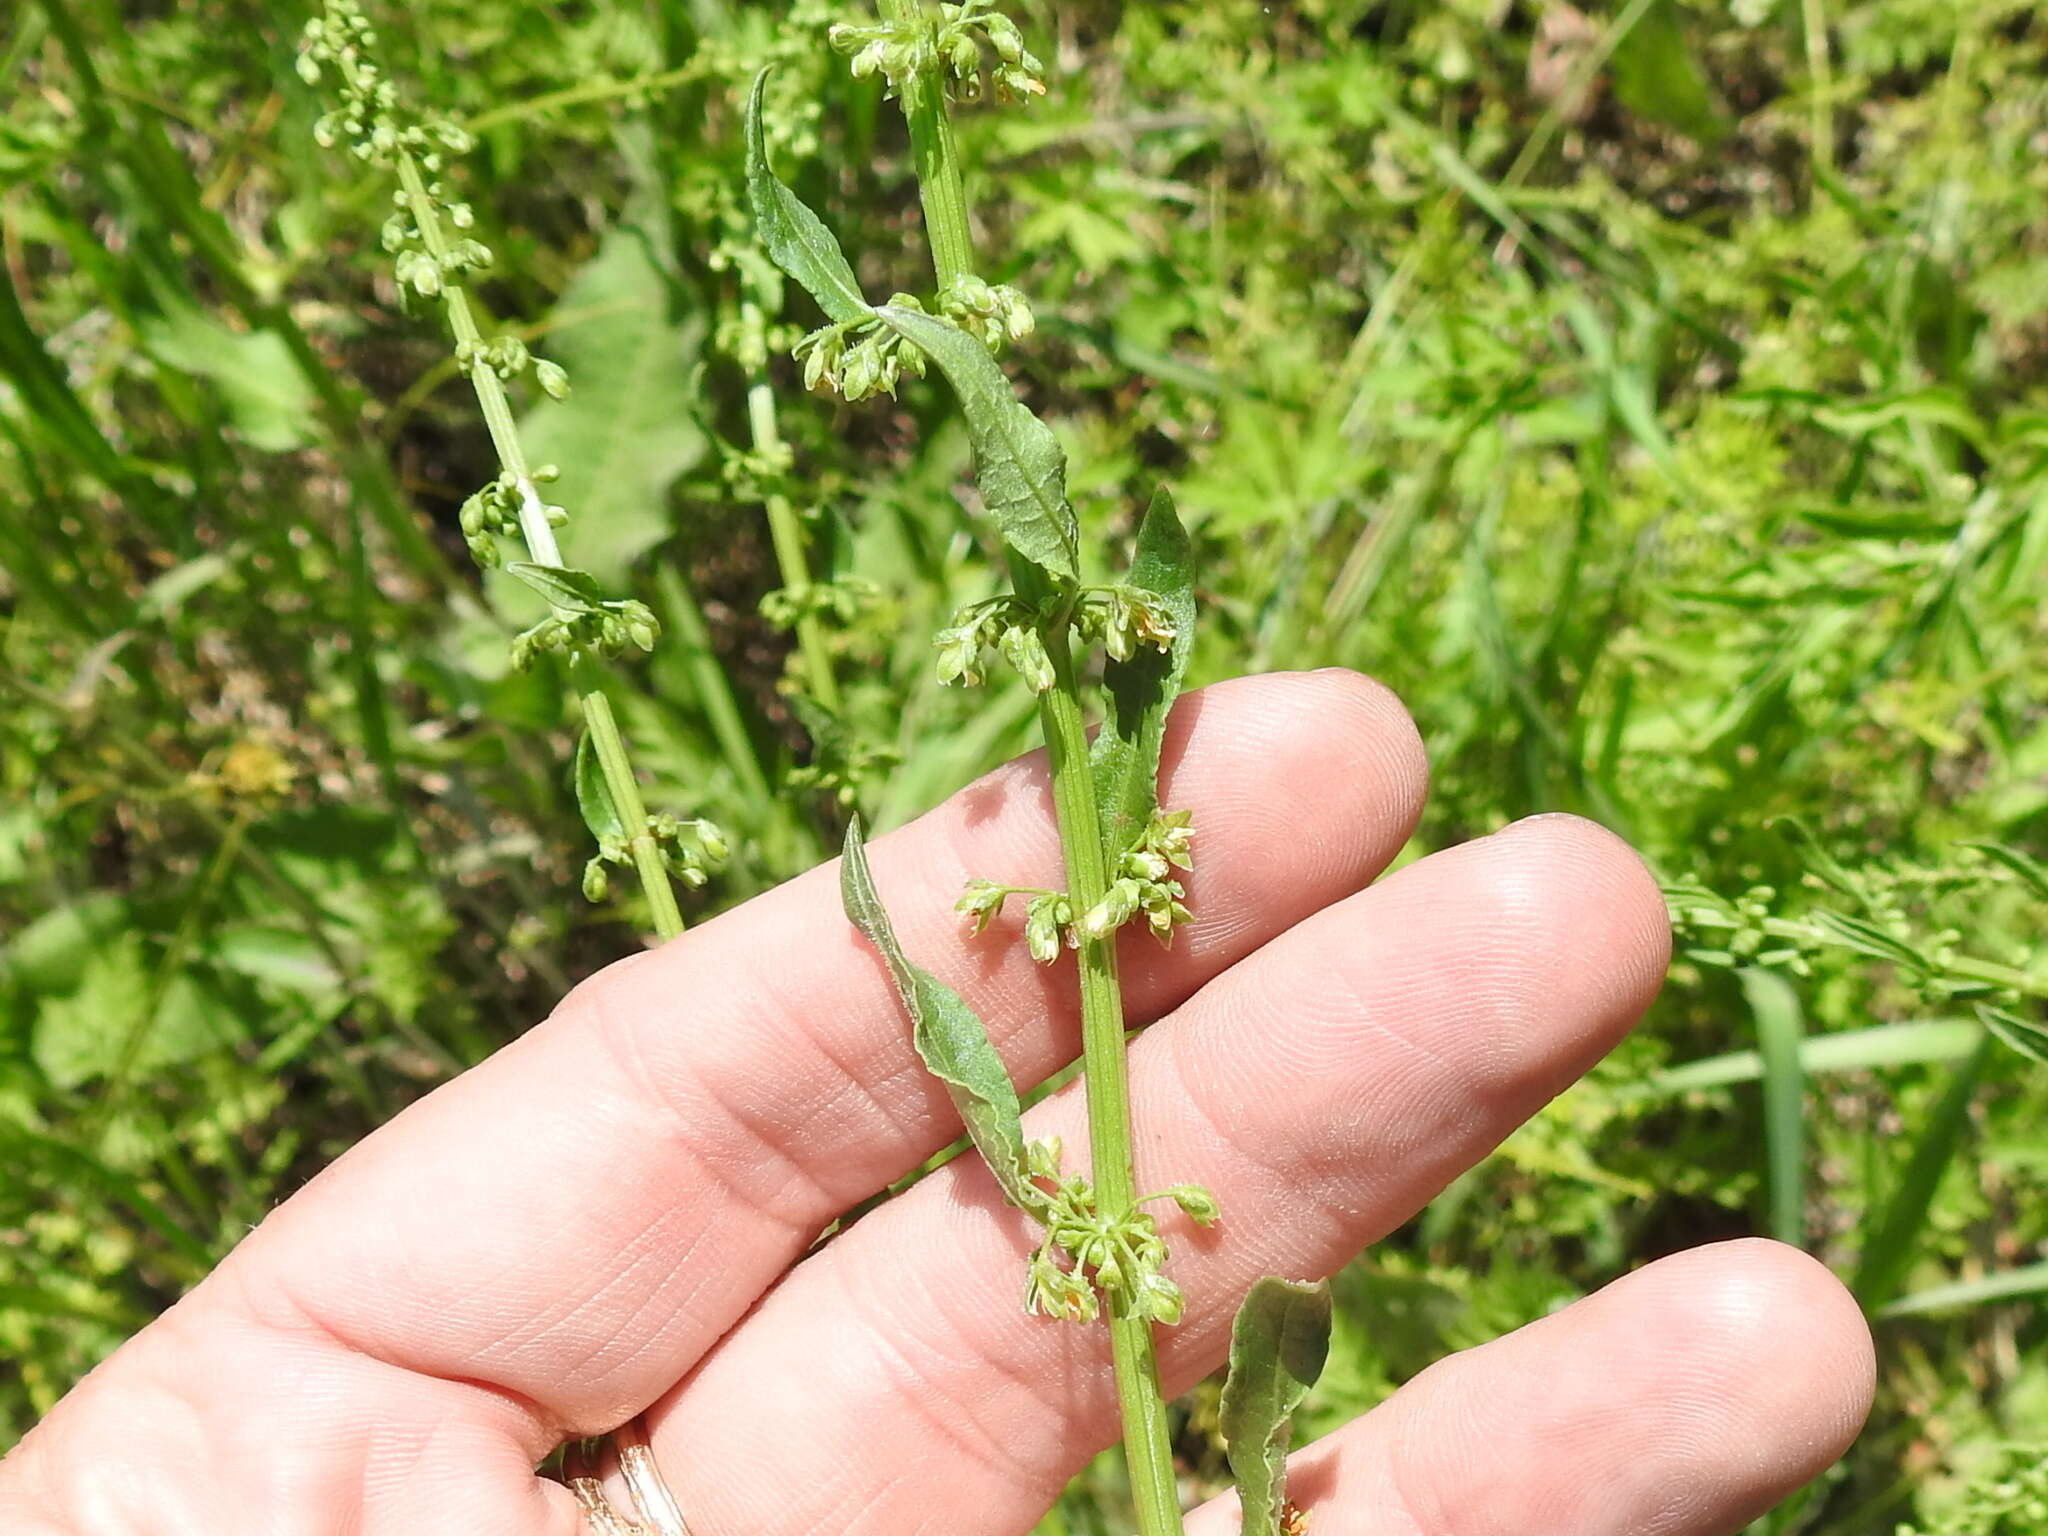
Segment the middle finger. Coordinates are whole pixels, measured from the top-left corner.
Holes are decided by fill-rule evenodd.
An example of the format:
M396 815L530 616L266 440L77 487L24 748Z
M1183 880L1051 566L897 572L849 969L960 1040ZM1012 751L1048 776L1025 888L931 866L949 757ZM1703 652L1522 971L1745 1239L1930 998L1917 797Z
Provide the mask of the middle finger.
M1235 1300L1259 1273L1324 1274L1405 1218L1606 1050L1654 995L1669 951L1663 901L1635 856L1608 833L1569 818L1544 818L1431 858L1300 925L1227 973L1133 1047L1132 1075L1140 1189L1202 1181L1222 1202L1223 1225L1209 1233L1163 1220L1176 1252L1170 1271L1190 1296L1186 1322L1159 1335L1167 1393L1183 1391L1220 1361ZM699 1532L1024 1531L1086 1458L1114 1437L1116 1417L1104 1332L1021 1314L1023 1261L1037 1229L1000 1203L985 1169L963 1160L870 1217L795 1271L653 1414L654 1451ZM1079 1096L1066 1093L1033 1113L1027 1131L1086 1146Z

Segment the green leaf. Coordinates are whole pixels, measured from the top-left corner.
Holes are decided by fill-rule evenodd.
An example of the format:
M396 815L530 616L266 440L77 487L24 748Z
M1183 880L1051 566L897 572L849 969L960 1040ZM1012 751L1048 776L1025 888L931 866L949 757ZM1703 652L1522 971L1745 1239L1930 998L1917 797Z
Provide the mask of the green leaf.
M157 992L140 937L131 932L89 956L76 993L43 998L35 1018L31 1051L38 1066L56 1087L67 1090L115 1073L131 1074L180 1063L234 1042L236 1035L225 1010L187 975L175 975Z
M1994 1272L1975 1279L1932 1287L1900 1298L1886 1305L1880 1314L1887 1317L1914 1315L1986 1306L2017 1297L2048 1292L2048 1263L2038 1263L2015 1269Z
M538 593L555 607L571 613L601 613L606 601L601 588L594 577L586 571L527 562L508 562L504 568L507 573Z
M1969 1112L1978 1085L1992 1053L1992 1034L1985 1032L1975 1050L1957 1066L1943 1094L1923 1123L1897 1184L1881 1213L1873 1210L1866 1224L1869 1230L1850 1288L1867 1313L1877 1314L1895 1296L1919 1248L1936 1194L1969 1128Z
M1802 1072L1809 1076L1956 1060L1969 1054L1982 1036L1976 1024L1960 1021L1912 1021L1807 1037L1798 1042ZM1659 1071L1636 1081L1615 1086L1617 1097L1624 1102L1654 1099L1760 1081L1765 1067L1757 1051L1739 1051L1709 1057Z
M856 816L847 829L841 873L842 900L847 916L884 957L913 1025L913 1042L926 1067L944 1083L972 1140L994 1174L1007 1200L1022 1209L1035 1212L1045 1207L1045 1195L1029 1180L1018 1099L1013 1085L980 1020L956 992L906 959L875 888L866 856L860 820Z
M608 232L597 252L571 279L555 310L547 349L576 382L568 399L543 401L519 423L531 463L557 463L561 475L544 493L567 508L571 519L561 536L570 558L610 588L619 588L630 565L670 532L669 487L702 459L709 442L700 425L699 356L706 325L696 313L675 319L672 286L650 253L651 236L636 227L621 225Z
M887 325L923 350L944 371L960 400L976 455L978 480L987 508L1009 545L1020 555L1056 577L1078 581L1078 528L1065 494L1065 457L1052 433L1015 395L1006 376L981 341L946 321L892 304L872 311Z
M1108 661L1103 682L1111 705L1091 752L1104 839L1112 851L1123 851L1145 829L1157 807L1157 775L1165 720L1182 684L1191 651L1195 621L1194 574L1191 545L1168 490L1162 485L1155 493L1140 527L1129 582L1159 596L1175 625L1175 636L1167 652L1141 645L1127 662Z
M1977 1012L1985 1027L2004 1044L2037 1064L2048 1066L2048 1031L2010 1011L1987 1004L1978 1004Z
M163 313L140 322L137 333L145 350L157 361L210 384L228 421L250 445L268 452L284 452L310 445L319 410L310 387L282 338L273 331L238 331L223 324L196 308L173 298Z
M856 277L835 237L818 217L775 175L768 161L762 121L762 105L770 70L764 69L756 76L747 107L745 125L747 191L760 239L778 266L808 291L831 320L840 324L867 320L871 313Z
M1805 1080L1800 1048L1805 1031L1804 1016L1796 993L1780 975L1760 967L1745 967L1737 975L1756 1023L1763 1070L1764 1125L1772 1235L1789 1246L1805 1247Z
M614 802L604 776L600 759L587 730L579 741L574 771L577 802L586 826L601 845L609 841L623 844L627 839L627 830Z
M1295 1282L1269 1276L1254 1283L1233 1323L1228 1370L1220 1404L1220 1427L1242 1506L1242 1536L1278 1536L1285 1506L1285 1468L1291 1417L1323 1371L1333 1318L1329 1282Z
M1671 127L1709 147L1727 136L1730 125L1706 75L1685 38L1672 6L1656 6L1616 45L1612 58L1615 96L1626 109L1640 117Z
M1844 946L1875 958L1889 962L1916 974L1932 974L1933 968L1926 956L1867 920L1828 909L1816 909L1813 920L1815 924Z
M2014 874L2044 901L2048 901L2048 866L2024 851L2006 844L1987 841L1972 841L1961 844L1984 855Z

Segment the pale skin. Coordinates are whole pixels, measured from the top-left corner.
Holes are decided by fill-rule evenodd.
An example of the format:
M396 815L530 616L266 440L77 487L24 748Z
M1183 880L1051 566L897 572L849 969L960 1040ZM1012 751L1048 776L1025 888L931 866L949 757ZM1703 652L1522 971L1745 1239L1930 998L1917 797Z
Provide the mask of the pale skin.
M1022 1533L1116 1428L1102 1332L1022 1313L1022 1261L1034 1233L972 1160L960 1159L804 1258L822 1228L957 1135L958 1122L915 1058L885 972L843 919L828 867L591 978L545 1023L367 1139L277 1211L196 1291L108 1360L0 1465L0 1528L15 1536L572 1536L581 1521L570 1493L532 1471L557 1443L647 1414L655 1455L696 1536L890 1536ZM1606 831L1566 817L1542 818L1431 856L1373 884L1415 824L1427 779L1416 731L1389 693L1352 674L1328 672L1238 680L1183 700L1167 745L1163 802L1195 812L1194 924L1168 953L1132 933L1122 949L1132 1016L1153 1026L1131 1049L1140 1187L1206 1183L1225 1213L1213 1232L1163 1219L1188 1318L1160 1335L1167 1391L1183 1391L1220 1362L1235 1301L1258 1274L1326 1275L1405 1219L1613 1046L1654 996L1669 953L1662 902L1635 855ZM1708 1536L1735 1531L1841 1454L1868 1409L1873 1352L1858 1310L1826 1270L1791 1249L1746 1240L1665 1258L1521 1332L1436 1365L1375 1411L1294 1456L1293 1488L1319 1536ZM876 878L911 954L974 1002L1018 1080L1035 1082L1077 1053L1071 975L1034 966L1008 925L966 942L951 902L968 875L1056 885L1058 854L1040 760L1005 768L871 849ZM1077 1095L1064 1093L1031 1112L1028 1134L1062 1134L1072 1161L1087 1147ZM1191 1513L1190 1536L1231 1536L1236 1512L1227 1498Z

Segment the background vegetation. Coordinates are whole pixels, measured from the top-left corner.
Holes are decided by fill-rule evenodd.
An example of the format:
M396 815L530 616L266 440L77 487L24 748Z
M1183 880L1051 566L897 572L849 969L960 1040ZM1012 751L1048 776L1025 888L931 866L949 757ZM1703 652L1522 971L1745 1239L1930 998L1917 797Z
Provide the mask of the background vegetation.
M1639 1034L1546 1113L1341 1280L1339 1341L1313 1430L1375 1401L1442 1352L1494 1337L1649 1258L1708 1238L1768 1230L1850 1277L1879 1322L1880 1405L1838 1472L1762 1528L1851 1535L1899 1522L1988 1535L2039 1530L2038 1488L2004 1480L2048 1436L2048 1385L2032 1303L2048 1287L2048 19L2018 0L1023 0L1013 6L1053 88L1030 109L962 121L983 243L1041 318L1012 363L1058 428L1083 514L1127 526L1151 482L1170 477L1205 571L1198 679L1342 663L1376 673L1405 696L1437 774L1415 854L1562 807L1596 816L1635 841L1671 889L1682 952L1663 1000ZM563 676L508 672L506 642L532 616L464 557L457 510L496 461L432 311L395 290L376 235L389 190L377 173L314 149L318 103L292 69L300 12L285 0L52 0L13 8L0 36L0 1446L315 1168L637 941L616 881L607 905L580 892ZM567 367L577 391L521 401L538 456L562 465L570 554L658 611L666 633L613 680L653 803L716 818L734 847L697 916L786 877L831 846L845 796L885 824L904 819L1024 742L1030 702L1014 679L966 697L938 689L927 638L986 563L967 559L966 444L940 387L908 383L896 409L785 409L786 469L747 396L813 316L752 253L739 201L737 91L765 58L781 59L777 162L829 213L873 293L921 286L906 147L873 82L853 82L817 35L844 7L816 0L425 0L378 16L399 75L478 137L463 171L478 235L498 253L485 307ZM811 617L800 649L761 604L783 586L765 507L778 496L831 586L769 603ZM1113 1531L1125 1523L1107 1473L1080 1480L1047 1532ZM1182 1443L1197 1476L1216 1478L1202 1399Z

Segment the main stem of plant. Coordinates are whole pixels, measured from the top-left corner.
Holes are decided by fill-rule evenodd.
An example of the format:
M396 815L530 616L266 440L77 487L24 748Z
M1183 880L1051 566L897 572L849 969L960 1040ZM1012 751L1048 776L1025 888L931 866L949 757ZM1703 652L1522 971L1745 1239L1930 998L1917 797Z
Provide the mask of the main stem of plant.
M629 845L658 937L665 941L682 933L685 927L659 846L647 827L647 815L616 718L590 658L578 652L572 664L573 682L609 796L630 838ZM468 373L500 463L515 477L520 500L519 525L531 561L556 568L564 564L540 494L534 483L501 380L481 355L482 337L464 288L451 282L441 293L456 342L474 361ZM450 249L418 162L407 152L398 156L399 180L428 255L440 264Z
M1092 1175L1101 1210L1112 1221L1129 1213L1135 1201L1124 1019L1114 934L1102 939L1082 938L1077 952ZM1054 685L1040 696L1041 720L1048 747L1054 805L1072 908L1077 915L1093 908L1109 889L1109 870L1067 617L1063 613L1048 624L1043 638L1054 670ZM1127 1465L1141 1536L1180 1536L1183 1523L1150 1320L1144 1316L1117 1316L1111 1305L1108 1327ZM933 261L941 289L974 269L965 191L940 74L934 66L916 71L901 87ZM924 0L883 0L883 14L900 23L925 24Z
M763 499L774 552L785 588L801 603L812 583L799 514L787 495L772 487ZM835 716L843 710L830 652L816 612L800 605L794 627L807 685L819 704ZM772 385L763 379L749 387L747 403L751 436L757 454L777 455L783 447L778 425Z

